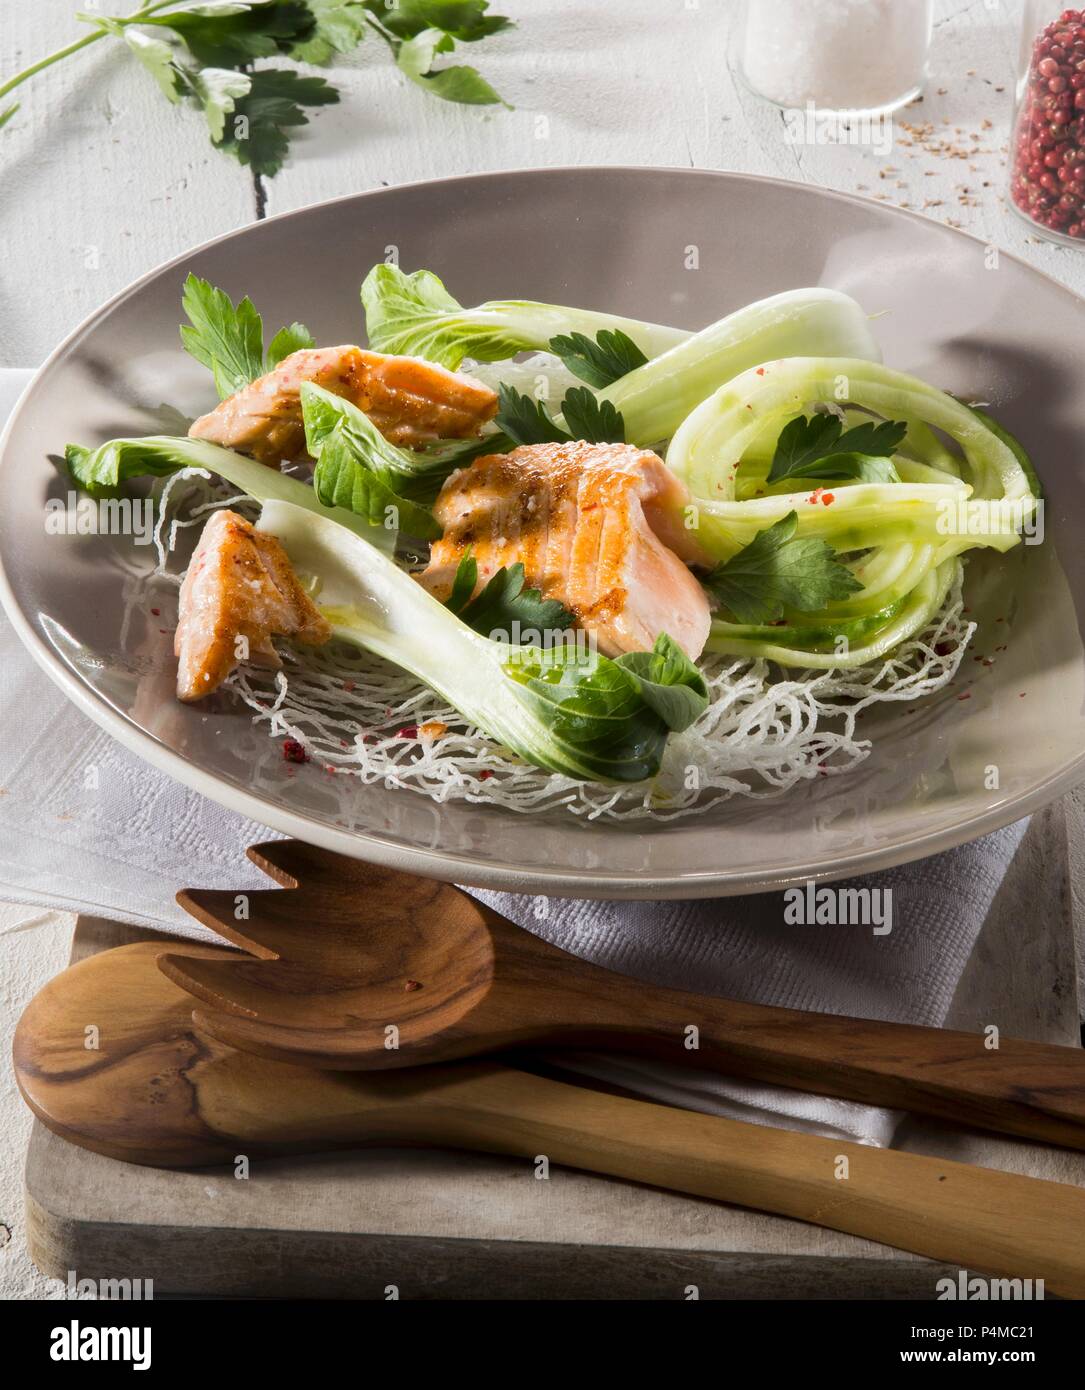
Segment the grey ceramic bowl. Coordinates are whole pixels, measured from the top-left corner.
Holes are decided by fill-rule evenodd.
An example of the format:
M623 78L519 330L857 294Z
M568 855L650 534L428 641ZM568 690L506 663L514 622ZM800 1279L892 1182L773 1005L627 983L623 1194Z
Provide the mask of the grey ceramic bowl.
M347 197L249 227L197 249L142 279L81 326L43 366L0 443L0 590L12 619L37 661L83 710L152 764L229 807L282 831L354 855L441 878L557 895L641 898L736 894L889 866L951 847L1036 809L1085 776L1085 673L1079 620L1085 611L1084 301L1005 254L993 269L982 243L927 220L867 201L773 180L709 172L612 168L534 171L451 179ZM179 350L179 286L189 269L256 303L270 323L303 318L321 342L356 341L364 328L356 290L364 273L392 245L405 268L433 267L462 301L530 296L696 328L751 300L800 285L825 285L847 291L874 314L887 362L991 408L1029 447L1047 486L1047 543L970 567L969 600L981 625L974 652L1005 646L991 667L973 663L968 700L951 691L913 708L882 709L870 723L875 751L854 774L817 781L776 800L742 801L667 826L583 824L565 813L527 816L315 775L286 778L280 750L239 714L176 704L169 639L149 629L120 647L125 578L150 560L127 539L45 536L42 503L65 489L48 457L68 442L178 429L169 409L195 415L208 403L207 376ZM699 270L686 269L690 246L698 247Z

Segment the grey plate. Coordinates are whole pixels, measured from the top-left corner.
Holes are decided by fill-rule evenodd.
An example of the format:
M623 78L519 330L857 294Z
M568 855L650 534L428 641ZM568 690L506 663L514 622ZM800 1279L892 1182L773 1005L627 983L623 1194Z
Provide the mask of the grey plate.
M1085 669L1078 616L1085 610L1083 469L1085 302L1005 254L993 269L981 242L919 217L859 199L774 180L688 170L560 169L458 178L351 196L267 221L215 241L146 276L81 326L40 370L0 441L0 590L12 620L37 661L83 710L146 760L223 804L281 831L357 856L457 881L565 896L651 898L736 894L893 865L956 845L1034 810L1085 776ZM190 268L236 296L250 294L270 324L303 318L321 342L357 341L363 327L356 289L362 276L394 246L405 268L433 267L462 301L531 296L696 328L755 298L805 284L846 290L875 314L886 360L968 399L986 401L1032 452L1047 485L1047 545L1019 548L1004 561L970 566L968 599L981 625L976 654L1007 645L990 667L967 659L968 699L962 685L914 708L882 710L867 725L876 749L854 774L811 783L780 799L735 801L698 818L661 826L584 824L563 812L531 817L471 804L438 805L420 794L368 787L309 768L289 777L278 745L252 730L246 713L181 706L173 700L170 639L139 619L121 647L125 581L149 556L126 538L45 535L42 504L65 488L47 457L67 443L179 428L169 409L195 415L209 403L207 376L179 350L179 285ZM685 268L695 245L700 269Z

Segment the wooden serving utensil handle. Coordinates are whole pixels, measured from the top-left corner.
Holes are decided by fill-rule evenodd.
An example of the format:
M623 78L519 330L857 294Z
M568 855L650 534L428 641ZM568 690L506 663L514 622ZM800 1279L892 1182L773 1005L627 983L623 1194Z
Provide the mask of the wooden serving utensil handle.
M582 1025L606 1025L592 1040L668 1060L808 1091L926 1114L963 1124L1081 1149L1085 1148L1085 1050L957 1031L799 1011L702 996L646 984L579 961Z
M561 1164L790 1216L1003 1277L1042 1278L1050 1292L1085 1298L1085 1190L934 1159L761 1127L615 1096L482 1061L387 1072L334 1072L270 1061L204 1037L192 1026L190 998L156 969L159 943L141 943L104 952L64 971L40 991L21 1018L14 1042L15 1072L22 1094L40 1119L64 1138L110 1157L169 1167L230 1160L241 1154L302 1152L367 1144L425 1144L484 1151ZM219 947L192 947L200 956L223 957ZM87 1029L93 1025L97 1046L87 1051Z
M773 1212L878 1241L959 1266L1004 1277L1043 1279L1048 1291L1075 1298L1085 1297L1085 1189L913 1154L828 1139L681 1110L594 1091L511 1070L470 1066L443 1069L449 1080L425 1107L431 1111L425 1133L430 1142L535 1158Z
M198 918L252 953L226 964L169 953L161 967L201 1003L194 1017L199 1029L232 1046L300 1065L368 1070L411 1066L534 1046L614 1047L807 1091L898 1108L1085 1150L1085 1051L1046 1045L958 1032L767 1007L663 988L615 973L560 950L450 886L360 863L290 840L251 847L248 855L286 889L246 895L253 913L238 927L233 893L186 891L180 899ZM398 1028L398 1047L388 1049L386 1027Z

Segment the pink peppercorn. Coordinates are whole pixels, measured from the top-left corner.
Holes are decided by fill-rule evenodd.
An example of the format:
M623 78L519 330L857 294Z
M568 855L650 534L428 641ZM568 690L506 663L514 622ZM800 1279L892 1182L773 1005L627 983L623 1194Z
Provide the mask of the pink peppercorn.
M1067 9L1036 37L1014 134L1010 194L1015 206L1036 225L1077 241L1085 239L1085 9Z

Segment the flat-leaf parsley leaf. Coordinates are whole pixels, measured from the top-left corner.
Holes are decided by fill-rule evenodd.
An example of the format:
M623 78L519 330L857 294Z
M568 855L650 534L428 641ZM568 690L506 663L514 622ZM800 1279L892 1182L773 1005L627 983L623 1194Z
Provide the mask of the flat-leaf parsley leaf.
M559 600L543 598L539 590L525 586L525 569L521 562L497 570L473 598L478 576L476 562L469 548L461 558L446 606L475 631L492 638L497 634L514 643L525 634L532 634L532 645L545 645L546 632L567 629L575 620L575 616Z
M809 612L820 610L830 601L844 598L863 587L847 567L836 559L833 549L821 538L794 538L799 518L794 510L779 521L757 533L753 540L730 559L716 566L703 581L706 587L741 624L766 624L780 619L786 610Z
M598 332L594 343L587 335L577 332L557 336L550 340L549 349L560 357L569 370L590 386L599 389L606 387L649 360L633 340L620 330L603 329Z
M213 373L220 398L224 399L264 374L291 352L315 345L312 336L304 325L296 322L277 331L264 354L262 319L247 295L235 306L226 293L190 272L183 287L182 307L191 324L180 329L184 349Z
M780 432L768 477L770 485L790 478L849 479L873 483L900 482L899 475L890 460L908 430L905 422L865 422L844 432L841 421L836 415L815 413L808 419L798 415Z

